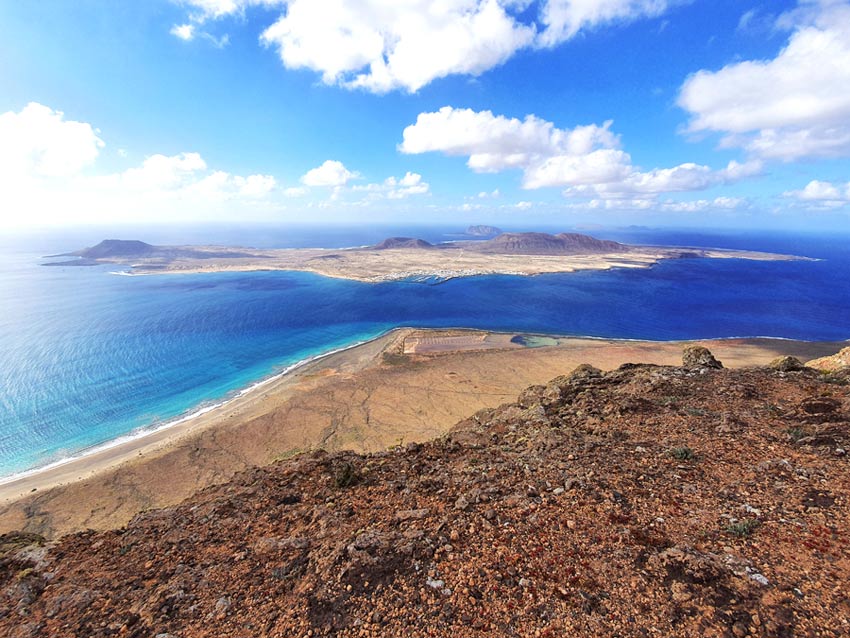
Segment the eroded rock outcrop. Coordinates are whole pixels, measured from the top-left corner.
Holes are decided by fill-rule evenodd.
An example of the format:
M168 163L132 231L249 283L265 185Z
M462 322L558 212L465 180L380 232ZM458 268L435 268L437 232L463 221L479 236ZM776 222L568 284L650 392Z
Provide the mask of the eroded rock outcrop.
M830 372L834 372L846 368L850 368L850 346L843 349L837 354L812 360L805 363L809 367Z

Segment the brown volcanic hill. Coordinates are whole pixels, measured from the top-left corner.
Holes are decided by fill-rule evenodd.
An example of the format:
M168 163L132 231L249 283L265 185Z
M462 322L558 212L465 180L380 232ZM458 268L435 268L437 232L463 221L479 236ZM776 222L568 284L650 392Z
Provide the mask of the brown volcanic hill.
M403 248L420 248L422 249L433 248L432 244L424 240L420 239L405 237L392 237L386 239L379 243L370 247L371 250L381 250Z
M470 244L466 248L480 252L498 254L561 255L592 254L618 252L627 252L629 247L614 241L602 240L586 235L574 233L562 233L555 235L544 233L528 232L526 233L504 233L490 240Z
M96 265L103 260L112 262L116 261L131 260L156 257L162 254L162 248L137 240L105 239L94 246L67 253L46 256L49 258L70 256L79 258L72 261L49 262L42 265L48 266L89 266Z
M90 259L117 258L136 258L148 256L155 253L159 250L158 247L149 244L138 240L128 240L108 239L102 241L94 246L77 251L71 254Z
M229 483L204 490L180 506L138 515L124 530L69 535L51 547L39 547L32 537L0 536L0 635L106 637L368 636L537 637L574 636L846 636L850 625L850 599L846 596L850 566L850 471L845 450L850 442L850 370L830 376L811 370L723 369L704 351L688 355L688 368L629 364L605 374L588 366L523 392L516 403L477 413L439 440L371 455L313 453L243 473Z

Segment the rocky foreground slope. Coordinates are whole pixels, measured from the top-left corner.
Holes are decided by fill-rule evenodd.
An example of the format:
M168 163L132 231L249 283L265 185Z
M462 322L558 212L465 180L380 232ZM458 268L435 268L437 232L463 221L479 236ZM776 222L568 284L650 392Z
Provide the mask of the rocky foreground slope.
M367 456L316 452L243 473L232 482L203 491L178 507L138 515L124 530L71 535L48 547L29 535L0 537L0 636L285 636L844 636L850 634L850 545L848 446L850 441L850 370L824 374L787 359L765 369L723 370L707 352L689 351L685 367L627 366L606 374L587 366L522 393L516 403L477 413L440 440Z

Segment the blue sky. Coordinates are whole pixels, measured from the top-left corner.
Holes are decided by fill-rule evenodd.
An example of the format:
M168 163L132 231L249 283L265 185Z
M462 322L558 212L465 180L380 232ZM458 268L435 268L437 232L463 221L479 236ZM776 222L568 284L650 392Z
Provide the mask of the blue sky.
M103 223L226 221L337 222L490 222L508 225L654 225L845 229L850 219L850 4L845 0L770 1L717 0L205 0L131 2L42 0L0 3L0 214L5 227Z

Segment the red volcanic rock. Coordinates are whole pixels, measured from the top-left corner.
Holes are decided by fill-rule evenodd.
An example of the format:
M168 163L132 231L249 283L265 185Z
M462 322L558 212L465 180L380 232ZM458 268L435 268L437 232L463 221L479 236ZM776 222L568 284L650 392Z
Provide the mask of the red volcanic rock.
M814 371L736 370L629 365L605 374L588 366L522 393L520 402L476 413L439 440L371 455L311 453L241 474L231 482L202 491L178 507L138 515L124 530L70 535L47 547L34 538L6 535L0 542L0 635L14 637L57 636L197 637L296 636L538 636L847 636L850 629L850 605L847 594L850 565L850 473L845 452L850 441L850 390L843 380Z

